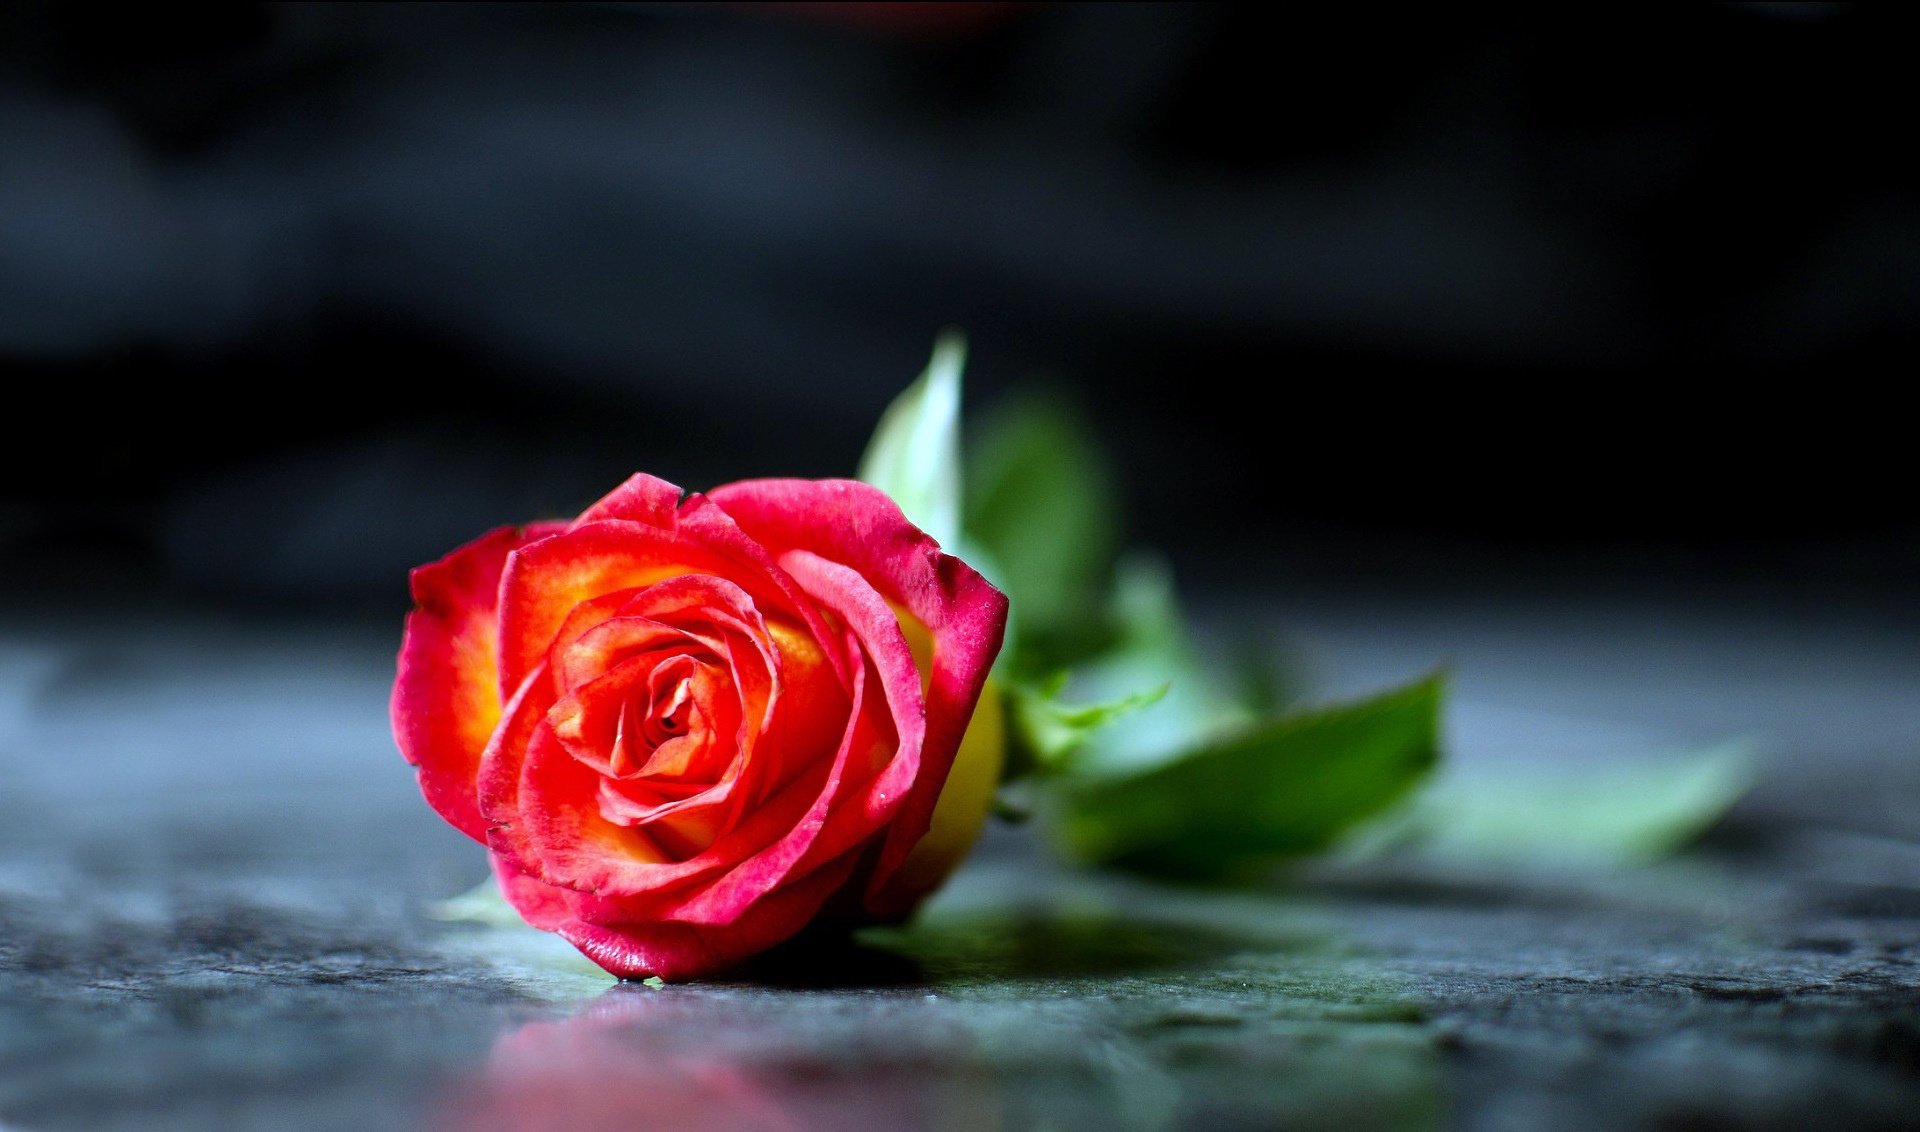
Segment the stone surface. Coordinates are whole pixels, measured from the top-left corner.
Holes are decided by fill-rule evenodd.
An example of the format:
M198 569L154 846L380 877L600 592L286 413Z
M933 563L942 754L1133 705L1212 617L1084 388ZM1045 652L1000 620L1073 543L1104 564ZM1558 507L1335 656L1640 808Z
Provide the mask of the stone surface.
M1330 687L1363 688L1452 660L1460 693L1450 726L1460 774L1586 764L1751 734L1771 756L1758 790L1697 849L1648 870L1569 871L1526 860L1451 866L1413 858L1324 863L1269 891L1211 892L1076 874L1048 863L1031 829L1001 830L918 924L863 936L854 950L804 945L723 981L662 988L613 984L556 940L520 929L434 921L431 906L479 879L481 854L425 810L385 733L388 627L277 624L177 615L78 625L17 617L0 638L0 1128L932 1128L1607 1127L1900 1127L1920 1112L1920 655L1910 618L1877 609L1543 596L1488 603L1402 599L1229 603L1214 611L1298 629Z

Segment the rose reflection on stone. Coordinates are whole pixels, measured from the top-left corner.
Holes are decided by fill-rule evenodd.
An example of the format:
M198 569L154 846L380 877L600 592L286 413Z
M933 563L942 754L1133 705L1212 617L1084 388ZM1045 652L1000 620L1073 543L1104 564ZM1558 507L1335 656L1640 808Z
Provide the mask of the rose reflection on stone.
M571 522L497 529L412 574L413 599L391 704L395 736L430 806L487 848L504 895L530 924L557 932L614 975L682 980L721 971L825 919L852 922L900 919L946 877L976 836L1000 772L1001 710L985 679L1001 644L1008 608L1003 595L917 528L878 490L853 481L754 480L692 495L651 476L637 475Z
M808 1027L792 1032L749 1010L714 1011L712 1002L675 1003L671 994L635 987L614 987L572 1018L526 1023L496 1041L482 1072L457 1079L443 1094L430 1126L463 1132L594 1132L653 1127L688 1132L830 1132L872 1128L922 1128L961 1132L993 1132L1004 1125L999 1090L963 1035L916 1029L919 1053L902 1061L896 1048L881 1066L809 1050Z

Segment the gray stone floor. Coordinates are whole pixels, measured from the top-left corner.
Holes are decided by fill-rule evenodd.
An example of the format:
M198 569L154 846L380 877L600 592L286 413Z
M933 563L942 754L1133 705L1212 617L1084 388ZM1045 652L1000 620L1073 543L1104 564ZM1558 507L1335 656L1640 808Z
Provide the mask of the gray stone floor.
M1920 642L1911 617L1867 604L1803 606L1776 597L1560 597L1544 589L1496 600L1303 596L1288 604L1218 602L1209 621L1286 625L1333 689L1361 688L1452 661L1459 690L1450 725L1459 772L1498 776L1517 766L1588 765L1748 735L1769 755L1759 788L1699 848L1650 869L1619 871L1551 867L1534 860L1445 865L1406 859L1324 863L1270 892L1207 892L1075 874L1046 863L1030 829L1000 830L920 923L863 937L856 950L799 947L726 981L662 988L614 985L556 941L522 930L433 920L426 909L479 879L480 853L426 812L387 738L383 709L392 643L384 628L272 624L181 614L78 625L16 617L0 641L0 1129L415 1128L1267 1128L1912 1127L1920 1116Z

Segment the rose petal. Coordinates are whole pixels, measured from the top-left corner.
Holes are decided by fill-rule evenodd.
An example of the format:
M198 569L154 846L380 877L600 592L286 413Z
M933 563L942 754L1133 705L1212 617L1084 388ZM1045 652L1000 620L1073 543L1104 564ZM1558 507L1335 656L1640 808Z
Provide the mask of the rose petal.
M547 651L548 666L556 685L556 695L565 695L581 680L567 680L567 657L581 638L618 614L642 590L617 590L607 594L581 602L570 610ZM605 664L599 663L583 673L582 680L597 676Z
M821 618L818 612L799 593L792 581L778 567L766 548L745 533L726 512L704 495L694 492L683 502L679 515L679 529L726 551L764 574L785 594L799 615L795 620L804 626L809 637L818 642L838 643L838 635ZM847 659L840 656L836 649L828 648L827 657L844 691L851 688L852 672ZM778 608L762 605L760 612L770 618L780 614Z
M534 730L522 769L521 806L516 824L523 827L537 855L538 876L570 886L593 889L598 870L626 865L656 865L670 862L675 858L643 829L609 820L600 806L601 786L607 779L572 756L555 738L548 727Z
M530 926L552 932L573 915L565 898L566 891L546 884L524 872L513 858L490 852L490 863L503 896Z
M434 563L414 569L409 579L416 608L408 615L389 709L393 731L403 757L417 767L422 794L437 813L470 836L484 841L485 823L476 802L476 777L481 756L502 711L495 664L496 605L500 579L510 551L562 531L564 524L543 523L493 530Z
M485 839L490 848L516 858L522 871L539 877L541 873L522 852L524 835L519 822L520 789L529 745L535 733L547 731L546 718L556 700L544 663L527 676L506 705L500 722L484 749L477 778L478 807L485 820Z
M656 976L667 981L680 981L719 972L794 936L815 917L826 900L845 882L855 862L848 857L753 904L732 921L719 928L673 922L597 923L576 919L561 923L556 930L595 962L617 977L632 979Z
M677 485L644 473L636 473L586 510L576 519L574 525L611 519L628 520L668 529L675 525L675 513L680 504L683 492Z
M867 911L890 918L906 911L883 893L887 880L926 831L960 741L1003 638L1007 612L1007 598L964 563L941 552L936 542L909 523L896 505L878 490L852 480L748 480L715 489L707 496L778 560L798 549L850 568L889 602L904 609L923 624L935 645L926 694L927 721L919 774L904 805L894 819L868 886Z

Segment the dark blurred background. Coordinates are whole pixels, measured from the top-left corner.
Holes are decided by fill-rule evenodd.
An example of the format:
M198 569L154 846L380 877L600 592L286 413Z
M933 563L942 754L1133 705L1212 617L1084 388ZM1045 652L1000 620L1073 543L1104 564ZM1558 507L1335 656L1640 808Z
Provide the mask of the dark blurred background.
M636 468L697 487L747 475L850 473L878 411L920 368L939 327L968 331L973 405L1036 381L1076 394L1113 440L1136 540L1165 546L1188 581L1227 589L1358 574L1389 582L1633 574L1906 595L1916 579L1910 412L1897 406L1915 371L1920 223L1912 164L1914 10L1896 6L1736 4L1524 7L840 5L114 6L29 0L0 6L0 355L8 408L0 513L0 577L16 606L80 584L95 596L397 611L405 569L500 521L571 512Z

